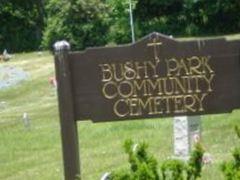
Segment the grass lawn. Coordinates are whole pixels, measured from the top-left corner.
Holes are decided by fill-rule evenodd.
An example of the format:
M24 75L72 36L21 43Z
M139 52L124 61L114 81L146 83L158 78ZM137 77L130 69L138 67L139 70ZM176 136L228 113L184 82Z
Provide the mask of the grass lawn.
M49 77L54 75L53 56L45 51L41 56L34 52L30 53L17 54L11 61L0 64L13 65L22 68L29 73L29 78L17 86L2 90L0 90L0 101L6 101L6 108L0 108L0 179L7 180L56 180L63 179L63 167L61 150L60 129L56 95L55 90L48 82ZM82 180L92 180L99 179L103 173L119 168L128 167L127 161L127 157L124 153L122 145L125 140L131 138L136 142L145 141L149 144L149 152L153 153L160 162L165 159L172 156L173 148L173 126L171 117L166 119L151 119L145 120L94 124L90 121L78 122L82 176ZM234 125L239 124L240 114L240 110L236 110L230 114L202 116L202 138L203 144L207 152L213 156L213 164L204 166L202 179L223 179L219 166L224 160L231 158L231 151L238 142L233 130ZM22 118L24 112L28 112L31 122L30 129L25 129ZM240 38L240 35L235 35L228 38Z

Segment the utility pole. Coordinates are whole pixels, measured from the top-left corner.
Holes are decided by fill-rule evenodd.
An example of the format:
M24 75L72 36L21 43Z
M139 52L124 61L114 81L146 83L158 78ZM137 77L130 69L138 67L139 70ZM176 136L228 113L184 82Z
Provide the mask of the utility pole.
M134 25L133 20L132 5L132 4L131 0L129 0L129 9L130 21L131 31L132 39L132 43L136 42L135 41Z

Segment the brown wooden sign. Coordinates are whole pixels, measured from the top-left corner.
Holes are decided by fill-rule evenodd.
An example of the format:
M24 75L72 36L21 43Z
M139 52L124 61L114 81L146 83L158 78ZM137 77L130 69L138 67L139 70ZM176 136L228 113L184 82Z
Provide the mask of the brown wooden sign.
M194 115L229 112L236 108L240 107L240 41L227 41L224 39L211 39L195 41L181 42L157 33L152 33L133 45L87 49L85 52L70 52L67 58L70 64L71 80L73 95L74 109L76 120L81 120L90 119L96 122L129 119L185 115Z
M90 119L96 122L132 119L136 119L185 115L195 115L230 112L235 109L240 107L240 40L230 41L223 39L213 39L197 40L183 42L172 39L167 36L157 33L152 33L136 43L131 45L112 47L94 48L88 49L83 52L69 52L70 45L65 41L55 43L55 61L58 90L62 142L63 146L64 170L66 180L73 180L78 176L80 177L79 147L78 143L77 120L85 120Z

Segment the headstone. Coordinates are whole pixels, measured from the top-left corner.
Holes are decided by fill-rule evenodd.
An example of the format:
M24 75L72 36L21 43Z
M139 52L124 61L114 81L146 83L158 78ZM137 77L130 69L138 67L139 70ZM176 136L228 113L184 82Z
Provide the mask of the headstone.
M174 140L173 138L174 144L174 155L178 158L187 160L189 156L193 146L196 142L200 140L201 136L201 117L199 116L177 116L179 117L174 117L174 130L173 135L174 133Z
M6 108L7 104L5 101L0 101L0 110L2 110Z
M30 119L28 113L24 112L23 115L22 119L23 121L24 126L28 131L30 128Z
M6 49L4 49L3 54L3 61L9 61L12 57L10 54L9 55Z
M179 117L174 117L174 155L178 157L183 158L183 159L188 157L189 153L190 144L189 143L188 125L188 121L187 116L177 116Z
M28 74L22 69L18 67L12 66L7 66L3 65L5 66L0 66L0 90L6 88L16 85L22 81L28 78Z
M43 54L43 52L42 51L38 51L37 54L38 56L42 56Z
M188 126L189 136L190 146L190 150L192 150L194 145L198 142L202 141L201 140L201 134L202 130L201 123L201 116L192 116L188 118Z

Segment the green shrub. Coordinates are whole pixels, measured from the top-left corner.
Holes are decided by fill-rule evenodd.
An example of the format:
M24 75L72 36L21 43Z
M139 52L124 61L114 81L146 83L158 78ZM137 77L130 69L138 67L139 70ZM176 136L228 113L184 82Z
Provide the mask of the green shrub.
M157 162L155 158L151 155L148 154L146 150L147 148L147 144L143 143L136 145L133 144L133 141L129 140L128 139L125 143L124 148L125 146L125 151L128 155L129 156L130 170L128 171L121 170L121 171L111 173L110 178L108 179L113 180L147 180L159 180L159 176L157 170Z
M190 180L196 179L200 177L201 177L202 165L202 160L204 152L204 150L201 144L200 143L196 143L195 145L195 149L191 152L190 158L188 162L187 169L187 179Z
M194 180L201 177L202 163L202 159L204 151L200 143L195 144L195 148L191 154L190 159L186 162L181 160L175 159L170 159L166 160L162 163L161 168L158 168L158 164L156 159L151 155L147 154L147 147L148 147L146 143L141 143L135 146L132 140L126 141L124 146L125 150L129 157L130 169L128 170L121 170L112 172L108 177L109 180L161 180L159 179L168 180ZM161 175L159 175L160 173L161 171Z
M203 165L202 161L203 153L204 155L204 150L201 144L200 143L196 143L194 147L194 149L191 153L189 160L186 162L176 159L171 159L164 161L161 167L162 172L162 176L163 180L185 180L183 179L190 180L194 180L200 177L201 177L202 165Z
M163 180L171 179L172 180L183 180L185 176L184 177L184 172L186 168L186 164L183 161L175 159L168 159L170 160L166 160L162 165L161 168L162 172L162 176Z
M232 153L233 157L233 160L226 162L225 162L221 165L221 169L224 175L226 180L235 180L240 179L240 146L239 146L235 148ZM237 125L235 128L235 130L237 135L240 140L240 129Z

